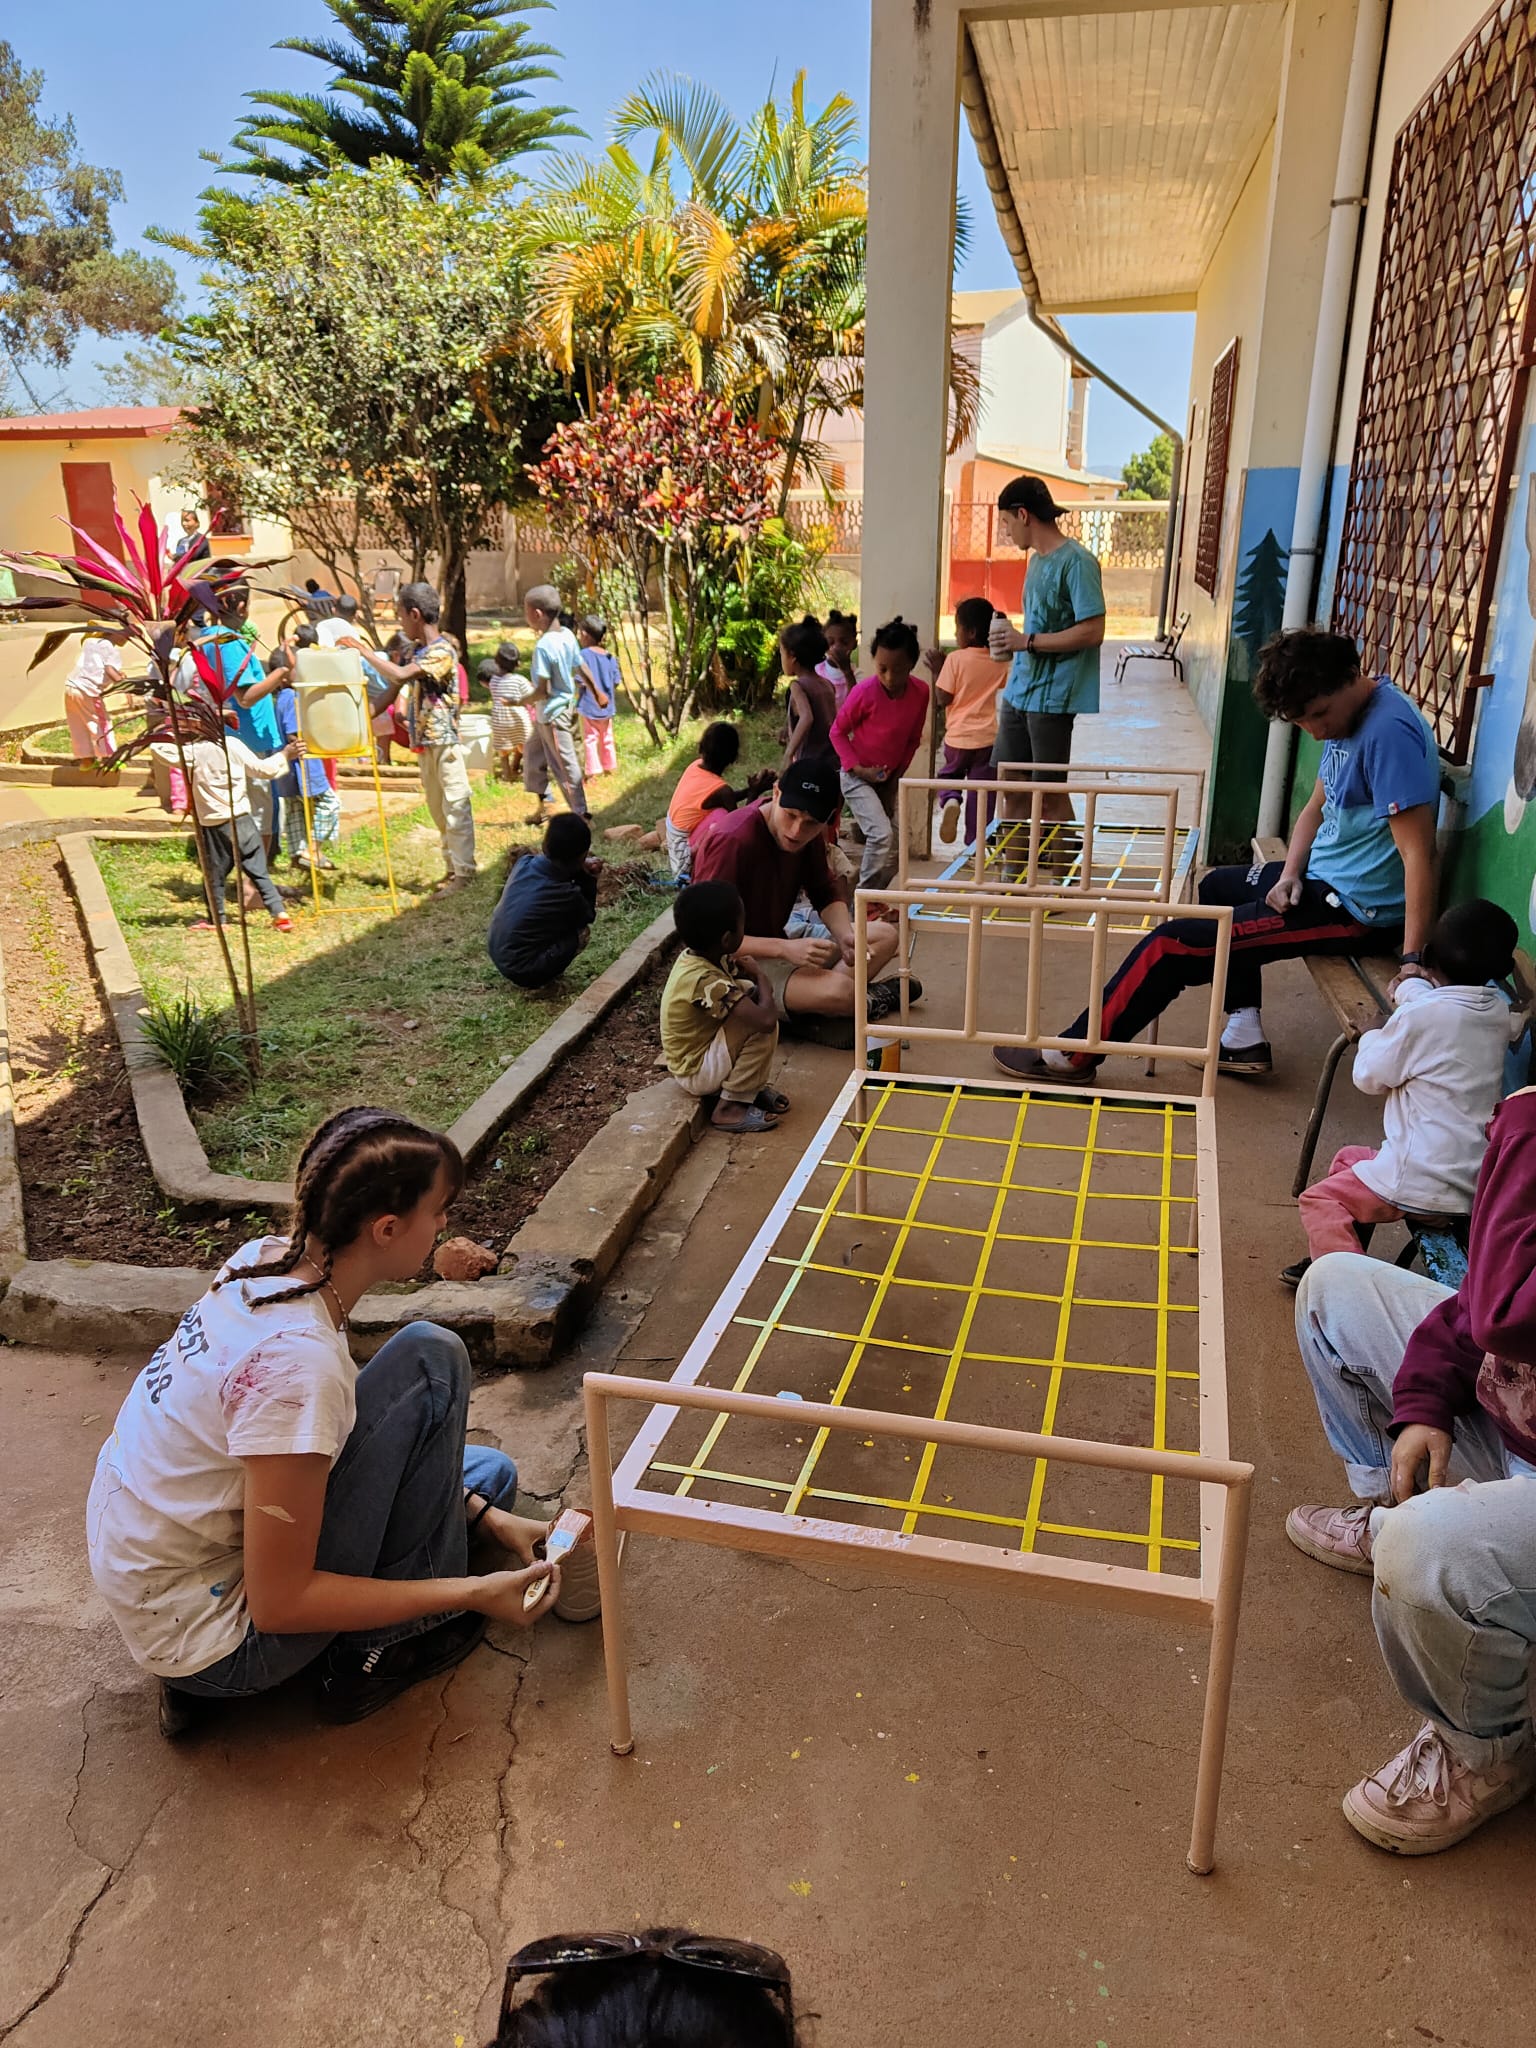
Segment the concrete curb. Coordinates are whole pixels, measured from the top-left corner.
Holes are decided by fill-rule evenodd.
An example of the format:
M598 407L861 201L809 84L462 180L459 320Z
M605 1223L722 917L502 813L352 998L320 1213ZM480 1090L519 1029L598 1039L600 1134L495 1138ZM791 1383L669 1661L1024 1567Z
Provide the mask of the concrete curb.
M634 1094L587 1145L509 1246L503 1271L475 1283L442 1282L365 1296L350 1317L351 1350L365 1360L394 1332L419 1319L457 1330L481 1371L546 1368L585 1321L598 1292L705 1122L703 1107L668 1080ZM0 1297L0 1340L46 1348L151 1353L171 1335L185 1310L207 1289L212 1273L190 1268L149 1269L87 1260L9 1261L0 1258L0 1282L11 1266L10 1282Z
M141 1017L146 1007L144 994L98 867L89 834L71 833L59 837L59 849L84 920L95 966L122 1048L141 1137L155 1181L172 1200L189 1208L208 1208L234 1214L251 1207L286 1208L293 1200L293 1185L212 1171L174 1074L154 1058L143 1037Z
M0 954L0 1262L8 1256L25 1258L25 1212L18 1156L10 1059L3 954ZM0 1275L0 1290L5 1283Z
M24 845L55 840L64 834L106 837L110 836L128 838L167 836L164 816L158 814L139 823L131 817L43 817L16 821L0 827L0 851L8 851Z
M147 776L136 783L125 784L122 769L104 775L93 769L79 769L73 761L28 754L24 746L21 761L0 763L0 787L48 786L61 788L148 789L152 786Z
M676 936L671 903L654 920L611 965L578 994L562 1013L451 1126L448 1133L469 1163L477 1163L526 1098L543 1081L558 1058L583 1042L653 963L662 957Z
M93 840L121 834L71 832L59 835L58 846L86 924L88 939L125 1059L142 1141L156 1182L171 1199L188 1208L235 1214L250 1208L287 1208L293 1200L292 1182L255 1181L238 1174L218 1173L211 1167L174 1076L147 1052L140 1021L147 1002L94 855ZM544 1083L557 1060L584 1041L654 961L663 955L675 935L670 904L455 1121L448 1132L470 1164L479 1160L532 1092Z

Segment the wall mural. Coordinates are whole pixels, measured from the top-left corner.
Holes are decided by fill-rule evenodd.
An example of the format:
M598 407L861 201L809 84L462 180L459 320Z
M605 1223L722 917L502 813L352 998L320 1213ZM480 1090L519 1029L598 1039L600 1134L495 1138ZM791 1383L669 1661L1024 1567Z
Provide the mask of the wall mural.
M1528 419L1522 437L1519 486L1506 531L1487 666L1495 679L1483 697L1465 793L1465 827L1449 848L1449 885L1458 896L1483 895L1501 903L1523 924L1523 942L1529 945L1536 930L1536 661L1536 501L1532 472L1536 464L1536 430Z
M1504 819L1506 832L1514 836L1523 821L1527 804L1536 793L1536 640L1528 664L1525 702L1515 742L1511 775L1505 792ZM1536 621L1536 490L1529 475L1525 483L1526 506L1525 523L1527 609Z

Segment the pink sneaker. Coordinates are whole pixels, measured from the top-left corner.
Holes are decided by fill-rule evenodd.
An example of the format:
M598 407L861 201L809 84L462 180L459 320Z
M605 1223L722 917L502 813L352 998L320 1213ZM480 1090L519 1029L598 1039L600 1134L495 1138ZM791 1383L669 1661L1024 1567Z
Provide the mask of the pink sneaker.
M1378 1847L1402 1855L1429 1855L1458 1844L1490 1819L1523 1801L1536 1787L1536 1744L1509 1760L1486 1766L1472 1766L1455 1756L1434 1724L1427 1721L1413 1740L1375 1774L1359 1782L1342 1800L1344 1816L1358 1833Z
M1369 1520L1375 1503L1362 1503L1343 1508L1323 1506L1297 1506L1288 1515L1284 1529L1292 1544L1307 1555L1333 1568L1367 1576L1374 1575Z

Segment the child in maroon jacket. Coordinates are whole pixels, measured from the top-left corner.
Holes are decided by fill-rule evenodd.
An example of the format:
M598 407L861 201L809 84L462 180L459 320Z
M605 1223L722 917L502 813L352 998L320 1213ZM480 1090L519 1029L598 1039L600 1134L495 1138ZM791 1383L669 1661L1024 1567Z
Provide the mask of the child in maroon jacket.
M1355 1505L1296 1507L1285 1525L1292 1543L1322 1563L1375 1578L1373 1614L1383 1657L1404 1699L1427 1719L1400 1754L1345 1795L1344 1815L1366 1839L1401 1854L1428 1854L1450 1846L1536 1789L1536 1739L1530 1699L1530 1658L1536 1643L1536 1087L1507 1098L1495 1113L1472 1212L1467 1276L1457 1292L1362 1255L1331 1253L1310 1267L1297 1297L1297 1336L1329 1441L1344 1460Z

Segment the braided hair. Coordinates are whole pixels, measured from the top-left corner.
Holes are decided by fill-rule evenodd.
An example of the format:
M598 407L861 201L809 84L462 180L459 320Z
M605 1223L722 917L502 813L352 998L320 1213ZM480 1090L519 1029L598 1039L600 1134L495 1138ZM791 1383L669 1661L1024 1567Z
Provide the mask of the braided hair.
M448 1174L450 1201L457 1196L465 1176L462 1158L452 1140L393 1110L355 1106L336 1113L319 1126L304 1146L295 1171L295 1199L286 1248L256 1264L226 1271L214 1284L215 1291L229 1281L277 1277L293 1272L305 1256L311 1238L320 1246L320 1278L247 1301L251 1307L286 1303L319 1290L329 1282L335 1256L354 1242L371 1221L383 1215L406 1215L430 1193L441 1170Z
M921 644L915 628L899 614L894 619L880 626L873 634L870 653L875 654L883 649L895 652L906 652L914 666L920 657Z

